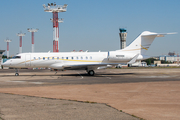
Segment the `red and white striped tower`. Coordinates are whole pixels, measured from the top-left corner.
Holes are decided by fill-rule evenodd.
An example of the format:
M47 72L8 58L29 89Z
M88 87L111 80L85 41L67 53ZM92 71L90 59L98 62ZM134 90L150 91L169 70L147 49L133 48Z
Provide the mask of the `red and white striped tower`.
M67 4L62 5L64 6L60 5L56 5L56 3L53 4L53 3L50 4L49 2L47 6L45 4L43 5L45 13L46 12L52 12L53 14L53 19L49 19L52 20L53 24L53 52L59 52L59 22L63 22L63 19L59 19L58 16L58 12L66 12L67 8Z
M56 51L55 46L56 48L55 40L53 40L53 52L55 52Z
M3 41L7 42L7 58L9 58L9 42L13 41L11 40L7 39Z
M40 29L35 29L29 28L27 29L29 33L30 32L31 32L32 42L32 54L34 51L34 32L36 32Z
M19 49L19 53L22 53L22 36L25 36L25 33L18 33L17 36L19 36L20 44Z
M63 20L64 19L60 19L59 21L58 16L58 12L53 12L53 19L49 19L53 22L53 52L59 52L59 22L61 22L62 24Z

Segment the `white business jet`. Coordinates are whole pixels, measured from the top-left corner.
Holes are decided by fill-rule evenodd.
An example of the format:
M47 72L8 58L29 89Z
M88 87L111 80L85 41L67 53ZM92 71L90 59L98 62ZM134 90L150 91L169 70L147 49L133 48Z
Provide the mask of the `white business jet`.
M2 65L6 67L10 67L18 69L19 68L51 68L57 70L86 70L89 75L92 76L95 74L94 70L98 69L111 67L120 64L132 64L140 60L146 59L149 58L144 55L147 51L155 38L156 37L164 37L164 35L171 34L175 34L173 33L157 33L146 31L145 31L139 35L130 45L123 49L114 51L102 52L67 52L49 53L51 52L45 53L22 53L15 56L12 59L8 60L4 63ZM19 74L16 69L16 71L15 75L18 76Z

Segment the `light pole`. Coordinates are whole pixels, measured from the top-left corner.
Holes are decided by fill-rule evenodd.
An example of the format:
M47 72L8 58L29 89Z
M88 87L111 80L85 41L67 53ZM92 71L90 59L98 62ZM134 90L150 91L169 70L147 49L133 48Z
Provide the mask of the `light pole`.
M34 32L36 32L40 29L35 28L37 29L28 28L27 30L29 31L27 32L31 32L32 44L32 54L34 51Z
M20 43L19 48L19 53L22 53L22 36L25 36L25 33L18 33L17 36L19 36Z
M7 39L3 41L7 42L7 58L9 58L9 42L13 41L11 40Z
M43 5L45 13L46 12L52 12L53 14L53 19L49 19L53 21L53 52L59 52L59 23L57 22L63 22L63 19L59 19L58 16L58 12L66 12L67 8L68 5L66 4L62 5L64 6L60 5L56 5L56 3L48 3L47 7L44 3Z

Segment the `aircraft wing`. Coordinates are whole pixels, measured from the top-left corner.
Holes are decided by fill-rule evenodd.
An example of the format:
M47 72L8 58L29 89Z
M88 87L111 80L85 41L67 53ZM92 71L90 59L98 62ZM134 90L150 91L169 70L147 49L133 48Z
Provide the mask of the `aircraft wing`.
M64 69L71 70L78 70L82 69L83 70L89 68L93 69L97 69L99 67L105 66L105 67L111 64L107 63L99 63L101 64L98 63L96 64L67 64L63 65L64 67Z
M95 69L99 69L97 68L102 67L106 68L111 66L112 65L117 65L121 63L97 63L93 64L83 63L85 64L80 63L76 63L70 64L72 63L67 64L63 64L55 63L57 64L52 64L54 65L49 66L50 68L59 69L74 70L84 70L88 68Z

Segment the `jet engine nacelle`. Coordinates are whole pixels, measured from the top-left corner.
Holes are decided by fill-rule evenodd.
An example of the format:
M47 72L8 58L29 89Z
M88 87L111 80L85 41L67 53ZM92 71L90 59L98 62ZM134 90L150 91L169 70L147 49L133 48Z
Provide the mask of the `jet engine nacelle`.
M64 66L61 64L57 63L58 64L53 64L48 67L55 69L62 70L64 69Z

